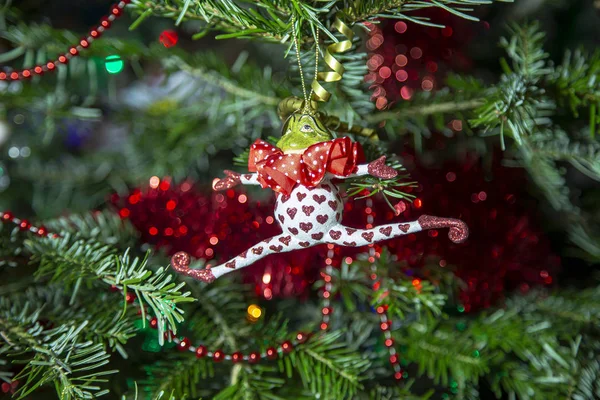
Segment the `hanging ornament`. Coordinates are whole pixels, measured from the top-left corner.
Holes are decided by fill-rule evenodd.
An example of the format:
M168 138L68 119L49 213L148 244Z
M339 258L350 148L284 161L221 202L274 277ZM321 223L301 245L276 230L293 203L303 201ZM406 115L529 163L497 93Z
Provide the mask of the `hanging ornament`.
M343 203L337 185L332 181L368 175L383 179L391 179L398 175L397 171L385 164L385 156L365 164L360 144L347 137L333 139L332 134L314 114L313 110L305 109L290 116L284 126L282 136L276 147L258 138L250 149L248 168L251 173L243 174L225 170L226 177L216 181L213 186L216 191L228 190L240 184L255 185L272 189L276 194L275 217L283 232L256 244L225 263L206 269L188 269L189 264L184 262L173 262L173 268L178 272L208 283L230 272L244 268L269 255L302 249L325 243L351 247L360 247L385 240L430 229L450 228L449 237L455 244L465 241L468 235L467 226L461 220L423 215L413 222L394 223L363 229L354 229L342 224ZM177 253L172 260L190 260Z
M299 108L286 112L286 108L299 103L291 99L283 100L279 108L279 115L287 118L283 127L282 135L276 146L258 138L250 148L247 175L225 170L226 178L214 180L213 188L217 191L228 190L240 184L259 185L263 188L269 188L276 193L275 218L283 232L259 242L228 261L217 266L198 269L189 269L190 258L185 252L176 253L172 259L172 266L177 272L208 283L230 272L244 268L269 255L309 248L323 243L348 247L360 247L401 236L431 229L449 228L449 238L456 243L464 242L468 236L468 227L461 220L423 215L414 221L389 224L361 229L351 228L341 223L344 205L335 181L368 175L382 179L394 179L399 173L385 164L385 156L366 164L361 145L347 137L334 138L313 106L315 101L328 101L327 91L316 81L329 77L331 81L341 80L344 71L343 67L330 53L348 51L350 47L343 41L339 49L329 46L325 61L334 72L315 74L316 79L312 86L313 90L307 96L300 57L295 18L292 18L292 30L304 97ZM352 31L337 18L336 28L348 38ZM315 39L315 70L318 71L318 33Z
M166 48L170 48L176 45L178 41L178 35L176 31L172 30L165 30L160 34L159 39L160 43Z

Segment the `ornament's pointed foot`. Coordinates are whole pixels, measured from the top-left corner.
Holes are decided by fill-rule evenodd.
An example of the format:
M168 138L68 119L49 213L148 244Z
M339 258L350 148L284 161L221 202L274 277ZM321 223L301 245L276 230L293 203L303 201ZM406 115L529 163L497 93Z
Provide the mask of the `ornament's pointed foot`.
M185 252L181 251L173 255L171 259L171 265L176 272L186 275L200 281L207 283L212 283L216 279L214 275L210 269L190 269L189 267L191 259L189 255Z
M469 234L468 226L461 220L449 218L444 218L426 215L422 215L418 220L419 225L421 226L423 230L441 228L450 228L448 236L453 243L462 243L468 238Z

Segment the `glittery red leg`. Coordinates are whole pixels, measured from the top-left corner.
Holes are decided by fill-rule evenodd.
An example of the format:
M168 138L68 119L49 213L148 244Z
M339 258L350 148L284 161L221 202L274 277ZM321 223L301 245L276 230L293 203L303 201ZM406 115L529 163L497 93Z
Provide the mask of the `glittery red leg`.
M419 224L423 229L423 230L441 228L450 228L448 236L453 243L462 243L468 238L469 232L467 225L462 221L457 219L437 217L427 215L423 215L417 219Z

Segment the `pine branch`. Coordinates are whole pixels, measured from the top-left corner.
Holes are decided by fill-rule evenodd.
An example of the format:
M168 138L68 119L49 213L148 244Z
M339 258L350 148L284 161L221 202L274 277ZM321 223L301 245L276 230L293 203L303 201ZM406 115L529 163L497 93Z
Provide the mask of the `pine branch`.
M305 387L310 389L313 394L326 397L343 398L351 397L358 390L362 388L360 381L365 377L364 372L370 367L370 361L354 350L351 344L339 342L342 332L331 332L311 339L303 345L298 347L284 360L285 370L290 378L293 369L298 373Z
M32 260L40 263L36 273L36 278L49 277L55 282L59 281L64 285L73 287L73 299L84 284L96 284L100 282L123 291L124 297L130 289L134 292L142 310L142 317L145 321L145 307L149 305L158 321L158 335L161 345L164 340L163 333L169 329L177 333L177 323L183 321L183 310L177 306L181 303L194 301L189 292L183 293L180 290L185 283L174 284L171 276L162 267L153 273L148 267L148 255L143 259L131 258L128 249L123 255L117 256L116 251L108 246L92 240L77 239L66 233L64 237L56 239L44 238L26 241L25 246L32 255Z
M109 393L98 386L108 381L105 376L115 374L116 370L105 370L101 367L107 365L109 356L101 343L96 344L83 338L83 334L88 328L89 321L62 324L52 329L44 329L40 323L41 307L31 311L28 304L12 304L6 299L0 297L0 327L4 343L0 348L0 354L19 359L15 361L26 365L14 378L23 382L14 396L18 399L25 398L42 385L53 383L60 399L90 399Z

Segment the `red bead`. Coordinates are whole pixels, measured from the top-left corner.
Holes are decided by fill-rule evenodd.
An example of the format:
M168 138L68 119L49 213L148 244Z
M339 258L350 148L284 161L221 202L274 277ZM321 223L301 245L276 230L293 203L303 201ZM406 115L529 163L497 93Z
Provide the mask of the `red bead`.
M199 346L198 346L195 353L197 358L202 358L206 356L207 354L207 349L205 346L201 345Z
M2 220L5 221L11 222L13 220L14 216L10 211L6 211L3 213Z
M118 7L118 5L114 4L116 5L111 6L110 13L117 17L119 17L122 13L122 9Z
M172 47L176 45L178 41L178 33L172 30L165 30L160 34L159 39L160 43L163 44L164 47L168 48Z
M89 33L91 37L96 38L100 37L100 32L95 29L90 30L90 33Z
M331 313L332 309L329 307L324 307L322 310L322 314L324 315L328 315Z
M100 24L103 28L108 29L111 25L111 21L109 21L107 17L103 17L101 20Z
M296 336L296 341L297 339L298 343L303 343L307 340L308 336L304 333L300 332L298 332Z
M395 372L394 377L397 380L399 380L403 378L403 375L401 371L397 371L399 372Z
M380 327L381 330L384 331L388 330L390 327L390 321L386 322L381 322Z
M248 361L250 364L254 364L260 361L260 354L256 352L251 352L248 357Z
M0 80L5 80L7 78L7 74L3 72L0 72Z
M48 62L47 65L46 64L48 70L54 70L55 66L56 65L52 62Z
M31 227L31 224L26 220L22 220L19 225L19 228L24 231L27 230Z
M395 364L398 362L398 358L397 354L393 354L395 355L391 355L389 359L390 363Z
M290 353L293 349L293 345L290 341L286 341L281 344L282 351L286 353Z
M63 64L69 63L68 62L68 60L66 56L62 55L61 54L58 58L58 61Z
M385 313L387 309L387 305L383 306L379 306L376 308L376 312L379 314L381 314Z
M150 320L150 324L149 322L151 328L156 329L158 328L158 319L155 317L154 317Z
M17 80L19 77L19 76L18 72L13 72L10 74L10 78L13 80Z
M31 71L26 69L27 70L23 70L22 73L23 78L30 78L31 76Z
M37 235L42 236L48 235L47 234L48 232L46 227L42 226L40 226L37 231Z
M328 324L326 322L322 322L320 325L320 329L323 330L327 330L328 328Z
M189 339L184 337L184 338L181 339L177 346L180 351L187 351L190 345Z
M132 304L135 300L135 295L131 293L129 293L126 295L126 299L127 303Z
M219 350L216 350L213 354L213 361L215 362L219 362L223 361L224 357L224 355L223 351Z
M0 386L3 393L8 393L11 389L11 385L9 383L3 382L1 386Z
M272 347L270 347L266 350L266 354L268 359L273 360L278 358L278 355L276 349Z
M34 71L36 74L41 75L43 72L43 68L40 66L36 66L35 68L34 66Z
M76 47L72 47L69 49L69 53L74 56L78 55L78 51Z
M393 339L389 338L391 339L386 339L384 343L386 347L392 347L394 343Z
M84 48L85 48L89 47L89 43L86 39L82 39L80 42L80 45Z
M243 361L243 356L241 352L236 352L231 355L233 364L234 363L238 363L242 361Z

